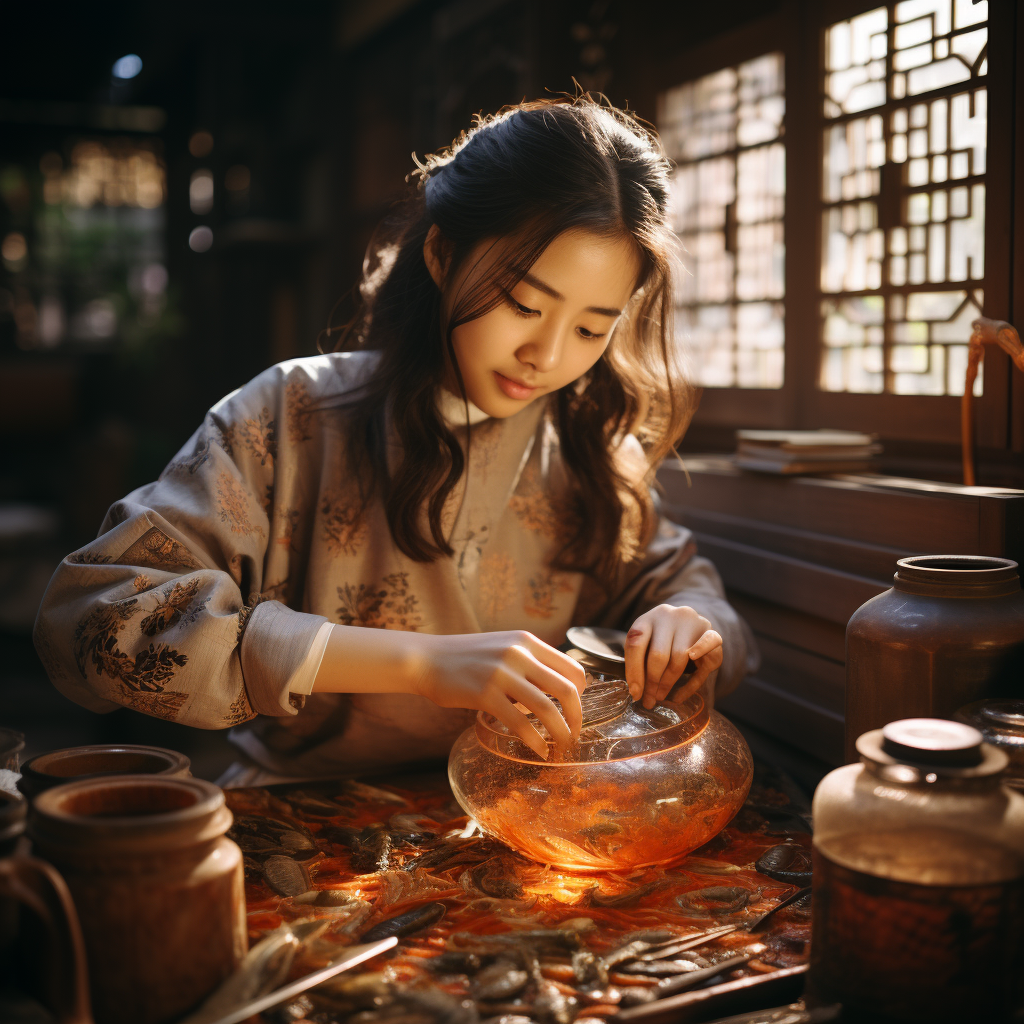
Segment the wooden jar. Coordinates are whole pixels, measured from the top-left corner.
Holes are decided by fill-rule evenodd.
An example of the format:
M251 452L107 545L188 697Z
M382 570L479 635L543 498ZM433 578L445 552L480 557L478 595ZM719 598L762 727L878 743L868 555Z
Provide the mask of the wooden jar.
M96 1024L166 1024L193 1008L233 971L247 950L247 939L241 850L224 836L233 819L220 788L198 779L136 776L117 776L77 781L49 789L36 797L28 826L38 854L58 868L67 883L80 918L87 956Z
M30 798L47 789L77 779L92 778L115 774L139 774L172 777L190 777L190 759L179 752L155 746L124 744L100 744L66 748L37 755L26 761L20 768L22 776L18 784L20 791Z
M900 558L893 588L864 603L849 620L846 633L846 684L845 709L846 761L857 761L856 737L893 721L910 718L949 718L965 704L990 696L990 681L1011 649L1024 641L1024 599L1016 561L988 556L949 555Z

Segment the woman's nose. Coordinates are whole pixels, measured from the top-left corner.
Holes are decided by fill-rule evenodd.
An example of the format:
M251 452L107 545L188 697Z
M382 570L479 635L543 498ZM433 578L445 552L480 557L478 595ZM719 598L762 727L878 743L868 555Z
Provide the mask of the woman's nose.
M516 355L520 362L531 367L538 372L548 372L557 367L560 360L562 347L559 328L556 324L540 325L529 341L517 350Z

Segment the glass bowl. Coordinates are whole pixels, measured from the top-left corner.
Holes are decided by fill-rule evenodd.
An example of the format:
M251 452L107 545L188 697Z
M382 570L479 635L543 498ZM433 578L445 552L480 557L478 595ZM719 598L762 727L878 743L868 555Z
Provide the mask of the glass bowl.
M630 700L624 679L588 670L588 685L583 695L584 725L579 741L566 751L558 751L544 727L531 715L530 719L547 741L549 758L546 762L489 713L479 712L476 723L457 739L449 758L449 780L457 800L484 830L532 860L577 872L620 870L672 863L707 842L729 822L745 800L752 778L752 757L744 738L728 720L710 708L703 690L677 701L670 697L649 711Z

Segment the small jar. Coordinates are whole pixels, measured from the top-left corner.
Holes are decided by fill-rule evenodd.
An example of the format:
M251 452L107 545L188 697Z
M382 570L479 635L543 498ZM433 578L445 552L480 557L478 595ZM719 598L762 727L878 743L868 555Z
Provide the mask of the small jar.
M1003 778L1003 783L1024 793L1024 698L1007 698L977 701L960 708L955 715L957 720L978 729L986 742L1001 749L1008 755L1009 763Z
M94 778L111 775L134 774L180 777L190 777L190 758L176 751L149 745L117 744L100 744L66 748L37 755L26 761L21 768L21 778L18 783L19 790L31 799L44 790L77 779Z
M167 1024L196 1006L236 968L247 949L242 853L225 835L233 820L220 789L201 779L115 776L67 783L38 794L31 811L29 829L37 854L52 863L65 878L80 919L87 955L96 1024Z
M1024 796L1000 784L1007 755L983 741L979 731L958 722L911 718L862 735L857 742L861 762L836 769L821 780L814 797L814 896L810 985L818 998L843 1003L845 1021L1002 1021L1010 1015L1021 995L1021 964L1024 953Z

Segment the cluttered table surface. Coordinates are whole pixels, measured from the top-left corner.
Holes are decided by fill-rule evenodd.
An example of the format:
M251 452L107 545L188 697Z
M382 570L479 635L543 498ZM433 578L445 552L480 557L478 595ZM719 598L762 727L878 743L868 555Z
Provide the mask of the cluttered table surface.
M807 897L765 916L809 883L811 836L802 795L785 777L759 764L747 802L725 830L674 867L578 874L528 861L480 831L455 801L441 773L289 787L239 789L226 792L235 820L229 835L243 849L250 948L271 937L246 963L254 991L318 968L349 946L396 934L398 946L266 1015L265 1020L405 1024L443 1020L455 1024L501 1018L508 1024L564 1024L591 1019L662 1021L708 1020L747 1005L779 1005L799 995L809 950L810 912Z

